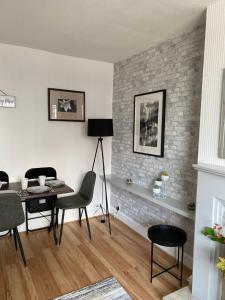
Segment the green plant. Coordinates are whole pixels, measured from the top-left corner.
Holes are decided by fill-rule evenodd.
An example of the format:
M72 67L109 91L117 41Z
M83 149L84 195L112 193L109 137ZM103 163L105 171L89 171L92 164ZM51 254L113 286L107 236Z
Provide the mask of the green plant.
M224 230L223 226L222 226L218 224L214 224L213 227L205 227L202 233L206 236L211 240L217 242L221 244L225 244L225 241ZM225 258L221 257L219 257L219 261L220 260L217 264L216 267L223 272L224 277L225 279Z
M217 242L221 244L225 244L225 236L223 234L223 227L220 225L216 224L212 227L205 227L203 231L203 234L209 238L211 240Z
M161 177L157 177L156 180L157 181L162 181Z
M169 176L168 172L167 171L163 171L162 174L164 176Z

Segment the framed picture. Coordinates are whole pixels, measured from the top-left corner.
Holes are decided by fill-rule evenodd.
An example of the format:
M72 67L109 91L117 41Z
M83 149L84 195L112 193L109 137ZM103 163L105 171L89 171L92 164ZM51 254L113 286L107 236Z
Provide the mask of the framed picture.
M133 152L137 153L155 156L163 157L164 153L164 141L165 119L166 91L166 90L161 90L137 95L134 96L134 121L133 144Z
M15 108L16 106L16 98L15 96L5 95L0 95L0 107L9 108Z
M69 90L49 88L48 91L48 120L51 121L66 121L81 122L85 122L85 92Z

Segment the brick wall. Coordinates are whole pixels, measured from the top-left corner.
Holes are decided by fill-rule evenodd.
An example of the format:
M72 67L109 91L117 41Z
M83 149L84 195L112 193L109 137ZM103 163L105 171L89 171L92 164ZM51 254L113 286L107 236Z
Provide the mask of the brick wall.
M203 25L196 28L191 32L167 41L157 46L115 64L114 69L113 113L115 137L113 137L112 152L112 173L124 178L130 177L136 182L152 190L154 180L162 170L167 170L170 175L167 192L170 197L187 202L195 200L196 188L196 174L191 165L197 162L198 141L202 76L205 30ZM159 158L133 153L133 122L134 94L144 93L166 88L167 92L166 109L164 158ZM186 249L187 253L192 254L194 225L192 221L173 213L162 207L148 203L139 198L113 188L112 187L111 198L112 206L119 205L122 212L146 228L151 224L164 223L175 224L184 228L189 233L189 241Z

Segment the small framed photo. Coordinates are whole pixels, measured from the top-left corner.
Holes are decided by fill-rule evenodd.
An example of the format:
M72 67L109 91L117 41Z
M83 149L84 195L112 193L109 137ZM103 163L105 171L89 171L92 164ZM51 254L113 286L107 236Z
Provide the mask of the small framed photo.
M79 91L68 90L60 89L49 88L48 91L48 120L51 121L66 121L81 122L85 122L85 92Z
M160 157L164 157L164 142L165 120L166 92L166 90L160 90L158 91L136 95L134 97L134 121L133 144L133 152L137 153Z

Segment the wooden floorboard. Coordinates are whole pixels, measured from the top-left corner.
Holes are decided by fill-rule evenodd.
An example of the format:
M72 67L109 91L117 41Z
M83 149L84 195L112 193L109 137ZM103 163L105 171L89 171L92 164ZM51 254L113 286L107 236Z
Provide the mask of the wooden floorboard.
M97 218L91 218L90 222L92 234L92 241L89 241L86 225L83 220L81 228L78 222L65 223L61 247L55 246L53 240L52 235L44 231L33 232L28 234L24 233L20 234L24 248L28 266L25 268L22 263L19 251L15 251L13 238L7 237L1 238L0 243L0 271L1 275L0 284L0 299L5 300L14 299L18 300L29 299L36 299L41 300L53 298L112 276L115 276L134 300L157 300L179 288L179 282L174 278L168 274L164 274L154 279L151 285L149 277L150 243L117 219L112 219L112 236L109 235L106 225L101 223ZM169 265L175 261L160 249L156 249L155 254L160 263L164 265ZM184 268L184 280L190 275L190 270ZM160 271L157 267L153 271ZM186 280L183 285L187 285Z

